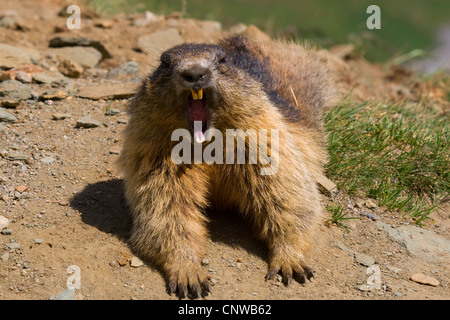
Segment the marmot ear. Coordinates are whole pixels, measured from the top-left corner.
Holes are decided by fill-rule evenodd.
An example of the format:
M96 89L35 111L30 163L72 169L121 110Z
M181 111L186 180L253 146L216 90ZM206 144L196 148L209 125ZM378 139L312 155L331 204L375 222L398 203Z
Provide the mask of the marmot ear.
M220 50L217 54L216 56L217 58L218 63L220 63L221 64L226 62L226 53L222 50Z
M161 55L160 60L163 66L168 67L166 68L170 68L171 62L170 55L166 52Z

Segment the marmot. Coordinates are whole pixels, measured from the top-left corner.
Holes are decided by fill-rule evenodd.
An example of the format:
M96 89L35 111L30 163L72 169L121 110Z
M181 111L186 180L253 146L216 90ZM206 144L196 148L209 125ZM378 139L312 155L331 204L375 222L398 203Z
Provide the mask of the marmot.
M335 103L336 91L325 62L318 54L299 45L277 41L257 42L242 36L232 36L213 44L197 44L187 43L175 46L162 54L159 66L144 81L129 107L130 120L124 132L123 148L119 161L125 184L125 196L132 210L133 224L129 242L139 255L158 264L167 278L169 294L178 292L179 296L186 297L189 291L195 296L201 296L203 290L211 291L208 279L201 265L207 238L205 209L213 205L221 207L233 206L254 224L257 236L267 244L269 252L269 265L267 279L271 279L279 272L287 286L293 278L302 283L312 278L314 272L307 265L305 255L322 212L315 177L323 174L323 166L327 160L325 137L321 122L323 108ZM172 132L181 128L191 131L192 146L205 140L205 131L214 128L223 132L228 129L279 129L278 162L279 168L275 174L261 175L262 164L236 164L223 163L175 164L171 156L175 142L171 140ZM193 129L193 121L201 121L200 129ZM248 156L249 143L248 139L242 147Z

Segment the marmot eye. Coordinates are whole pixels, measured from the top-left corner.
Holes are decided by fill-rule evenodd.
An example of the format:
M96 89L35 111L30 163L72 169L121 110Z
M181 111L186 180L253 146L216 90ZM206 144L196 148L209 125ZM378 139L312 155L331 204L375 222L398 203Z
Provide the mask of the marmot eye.
M220 57L218 62L221 64L225 63L226 61L226 57Z

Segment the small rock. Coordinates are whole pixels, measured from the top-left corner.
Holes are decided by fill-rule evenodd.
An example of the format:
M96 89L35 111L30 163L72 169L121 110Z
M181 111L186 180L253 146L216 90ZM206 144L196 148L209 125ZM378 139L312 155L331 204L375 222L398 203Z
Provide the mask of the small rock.
M76 300L76 297L75 290L69 288L64 291L60 293L55 296L52 296L51 295L50 300Z
M54 82L58 82L65 79L64 75L59 72L60 71L55 70L53 71L49 71L37 72L33 74L33 80L38 83L49 84L53 83Z
M161 52L166 50L176 45L184 42L184 40L177 29L173 28L161 30L150 34L139 37L137 43L138 48L143 52L146 52L152 54L155 52Z
M120 114L120 110L116 109L108 109L105 113L105 115L110 116Z
M20 101L28 99L32 97L30 87L21 83L21 82L14 80L7 80L9 81L4 81L0 83L0 104L4 106L14 107L20 104Z
M356 288L359 288L357 289L364 292L368 291L371 291L371 287L367 286L369 285L364 284L362 285L360 285Z
M37 64L41 57L38 51L30 48L12 46L4 44L0 44L0 68L9 69L22 65L26 64L35 63Z
M205 259L202 259L201 263L204 267L205 266L209 265L210 262L209 261L207 258L203 258Z
M136 268L144 265L144 263L137 257L132 257L130 261L130 265L131 267L135 267Z
M2 230L8 227L10 222L9 219L3 216L0 216L0 230Z
M120 118L118 120L117 118L117 123L120 124L127 124L128 123L128 119Z
M12 234L12 230L10 229L3 229L1 232L2 235L10 235Z
M100 123L89 116L85 116L78 120L77 119L76 128L95 128L100 126Z
M319 187L320 191L324 194L329 196L337 192L337 186L330 180L326 177L324 176L320 176L316 182Z
M37 244L42 244L43 240L41 239L34 239L34 243Z
M56 113L52 114L52 119L55 120L63 120L71 117L71 114L69 113Z
M367 211L363 211L359 214L362 216L363 216L367 217L373 221L376 221L378 218L378 216L374 213L370 211L366 210Z
M9 122L14 123L18 122L18 119L14 116L7 112L5 109L1 108L0 109L0 122Z
M52 157L45 157L40 160L40 161L46 164L50 164L54 162L56 160Z
M379 229L384 231L388 234L390 239L405 246L409 254L410 254L416 258L433 262L440 262L445 263L450 261L450 240L443 236L437 234L430 230L411 225L407 225L394 228L388 224L377 220L376 224Z
M439 286L440 284L440 283L437 279L418 273L419 274L414 274L409 278L413 281L417 283L433 286Z
M29 159L29 155L25 154L12 152L13 153L9 153L6 155L6 159L9 160L13 161L16 160L25 160Z
M16 187L15 190L21 193L25 192L28 188L28 187L24 185L20 185Z
M367 199L365 202L366 207L370 209L372 209L377 208L377 204L371 199Z
M112 148L109 150L109 154L120 154L120 149L118 148Z
M40 99L43 100L58 100L65 99L68 95L68 93L64 91L60 90L50 90L52 91L48 91L40 95Z
M118 79L125 78L131 75L131 76L135 76L139 75L139 64L133 61L130 61L115 68L107 73L106 76L107 79Z
M19 72L25 73L29 76L31 77L30 80L32 80L32 76L34 73L39 72L43 72L42 68L38 66L32 64L28 64L26 65L21 66L2 72L0 72L0 80L16 80L16 75L17 76ZM18 78L17 80L20 81Z
M1 259L4 261L8 261L9 257L9 253L7 252L6 252L2 254Z
M8 248L11 250L15 250L20 249L20 244L15 242L11 243L7 243L6 246Z
M19 81L23 83L31 83L32 81L32 76L29 74L23 71L19 71L16 75L15 80Z
M367 255L359 253L355 253L355 258L356 262L360 264L368 267L374 264L375 262L375 260L371 257Z
M69 59L67 59L61 58L58 68L59 71L66 76L72 78L79 78L82 74L84 70L85 69L76 62Z

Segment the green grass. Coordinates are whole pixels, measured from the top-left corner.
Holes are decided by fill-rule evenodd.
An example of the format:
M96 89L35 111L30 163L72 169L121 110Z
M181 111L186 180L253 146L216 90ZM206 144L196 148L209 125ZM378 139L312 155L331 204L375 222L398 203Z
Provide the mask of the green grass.
M380 205L386 205L388 210L397 210L412 215L419 225L435 209L441 199L449 195L450 187L450 138L448 117L444 116L438 117L417 107L409 107L405 104L375 104L368 102L357 105L347 102L327 112L325 118L328 134L330 161L326 169L329 177L343 190L349 194L368 196L378 200Z
M327 210L332 213L332 215L330 219L325 222L330 223L332 223L346 230L348 230L348 228L343 223L347 220L356 219L360 219L356 217L347 217L348 213L346 211L345 213L345 208L340 204L333 203L329 203L326 207Z
M153 0L83 0L89 5L104 14L142 12L147 10L160 14L169 14L174 11L184 12L185 17L205 20L218 20L226 27L238 23L253 24L272 35L280 35L297 39L304 39L311 40L325 47L338 43L346 43L351 42L356 44L358 51L371 61L385 61L399 55L407 53L415 49L429 50L432 46L436 29L445 23L449 23L450 2L446 0L397 0L393 1L383 0L284 0L280 1L266 0ZM366 12L367 6L377 4L381 10L381 30L367 30L366 21L369 16Z

